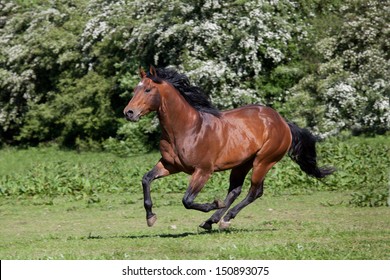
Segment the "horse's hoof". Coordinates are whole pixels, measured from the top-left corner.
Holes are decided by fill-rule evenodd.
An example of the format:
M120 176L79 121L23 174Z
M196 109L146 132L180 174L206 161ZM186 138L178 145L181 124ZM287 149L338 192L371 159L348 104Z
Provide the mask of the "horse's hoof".
M147 225L150 227L152 227L156 221L157 219L157 217L154 213L154 215L147 219Z
M199 225L199 227L204 229L207 230L211 230L212 228L212 224L211 224L207 222L203 222L203 223Z
M226 222L222 220L219 222L219 229L221 230L225 230L229 228L231 224L231 222Z
M226 204L222 201L218 199L217 201L217 199L214 201L217 207L217 209L221 209L226 207Z

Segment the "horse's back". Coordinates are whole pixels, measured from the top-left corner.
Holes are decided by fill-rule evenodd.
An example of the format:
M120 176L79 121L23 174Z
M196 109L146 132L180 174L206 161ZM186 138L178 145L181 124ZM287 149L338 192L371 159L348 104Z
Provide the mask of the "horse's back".
M279 134L290 134L290 130L287 123L281 115L272 108L260 105L248 105L242 107L222 112L222 117L225 121L234 126L252 130L262 138L273 132Z

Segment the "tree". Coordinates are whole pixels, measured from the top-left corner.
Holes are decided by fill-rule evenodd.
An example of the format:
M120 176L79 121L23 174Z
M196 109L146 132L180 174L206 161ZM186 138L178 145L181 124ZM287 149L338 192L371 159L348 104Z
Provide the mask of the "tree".
M389 4L376 0L350 0L346 2L339 0L271 0L245 1L197 0L150 1L130 0L12 1L0 1L0 142L12 144L37 144L41 142L54 141L66 146L78 146L82 143L100 143L111 137L148 141L150 137L140 139L128 136L135 130L140 131L140 126L125 126L120 122L121 112L138 80L137 69L139 65L173 66L190 77L190 81L203 88L220 110L250 103L259 103L272 106L288 118L310 127L323 136L334 134L343 129L364 132L382 133L389 129L389 46L389 24L385 21L389 16ZM157 126L153 125L147 134L153 137ZM111 139L110 146L118 146Z
M324 136L335 134L342 130L351 130L355 133L383 133L390 129L390 82L388 78L390 76L389 47L390 26L388 20L390 16L390 5L387 1L361 0L349 0L339 9L338 16L339 26L332 25L329 31L330 35L323 38L314 46L321 59L315 72L303 78L298 85L292 89L291 103L296 104L306 103L311 106L297 106L296 115L304 116L306 123L313 127Z

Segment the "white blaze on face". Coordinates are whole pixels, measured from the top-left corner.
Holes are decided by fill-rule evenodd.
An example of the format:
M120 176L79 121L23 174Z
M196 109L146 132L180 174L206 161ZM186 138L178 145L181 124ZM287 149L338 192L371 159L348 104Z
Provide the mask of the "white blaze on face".
M143 86L143 82L141 82L143 81L139 82L138 87L142 87Z

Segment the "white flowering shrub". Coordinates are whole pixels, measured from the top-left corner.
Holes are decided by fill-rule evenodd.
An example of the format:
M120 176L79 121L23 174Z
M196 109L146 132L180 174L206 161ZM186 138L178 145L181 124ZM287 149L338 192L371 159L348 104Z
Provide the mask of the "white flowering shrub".
M119 119L123 108L138 80L137 69L139 65L173 66L187 75L208 94L217 107L224 109L251 103L269 104L290 119L314 128L324 136L346 129L379 133L388 130L389 119L388 42L389 27L387 21L389 10L388 4L378 0L352 1L343 2L341 9L339 0L257 0L253 1L189 0L157 1L126 0L14 1L0 0L0 142L29 144L55 140L72 145L83 142L102 142L110 136L135 140L126 134ZM315 22L322 18L328 29ZM57 110L61 104L65 104L64 109ZM114 139L109 144L115 146Z
M62 5L62 1L54 1L49 5L44 5L45 1L36 1L36 6L25 1L14 1L0 0L0 142L6 142L13 143L26 122L26 114L33 105L47 102L53 90L56 90L60 75L64 75L68 67L72 67L71 63L78 60L80 56L77 52L77 35L72 28L76 28L74 20L72 26L67 26L71 15L76 9L70 5ZM43 127L37 126L35 130L39 131ZM29 120L38 124L39 120ZM42 130L48 130L45 126Z
M285 65L297 55L293 42L296 42L298 37L302 38L306 36L304 22L298 19L302 16L299 3L292 1L244 1L238 2L211 0L197 2L193 5L177 2L175 7L171 9L173 14L173 21L160 23L156 32L156 39L154 57L154 64L172 64L176 65L207 92L218 107L223 108L229 108L250 103L272 103L274 96L268 97L264 90L263 76L269 76L278 65Z
M100 0L44 1L37 0L30 3L21 1L13 3L1 0L0 26L0 51L1 81L0 113L1 139L11 142L17 139L29 142L29 135L38 141L52 140L61 135L61 125L47 123L38 112L29 112L42 107L52 108L62 94L69 79L80 80L92 70L115 84L110 94L114 104L109 104L113 111L119 110L137 80L136 70L139 65L175 66L189 75L193 81L204 89L220 109L233 107L248 103L273 103L275 91L267 90L265 77L270 76L274 69L298 58L296 42L306 37L305 21L300 18L307 14L308 1L221 1L217 0L195 1L184 0L164 1L151 0L147 2L138 0L124 0L118 1ZM48 131L39 137L35 136L41 131ZM278 98L282 94L279 87Z
M323 38L315 46L323 60L319 65L316 72L304 78L292 91L291 103L317 104L311 109L299 107L295 114L306 117L306 123L313 127L323 136L336 134L342 130L352 130L356 133L382 133L390 129L390 106L389 102L390 94L390 59L389 45L390 26L388 19L390 15L390 3L386 1L363 0L355 1L350 0L343 4L339 11L340 25L330 30L333 35Z
M143 1L114 1L96 0L89 3L89 13L95 14L86 25L81 40L85 56L89 58L86 67L93 67L97 60L95 48L97 40L115 45L117 52L125 52L122 60L117 62L116 67L121 71L127 67L127 71L135 71L137 62L147 66L151 64L159 66L175 66L189 75L190 79L203 88L220 108L229 108L248 103L273 103L274 99L273 93L267 90L265 77L269 77L278 66L286 66L298 59L299 53L297 46L299 41L304 41L307 36L307 22L301 18L310 17L306 1L223 1L217 0L195 1L164 1L150 0L147 4ZM300 73L294 79L300 78Z

